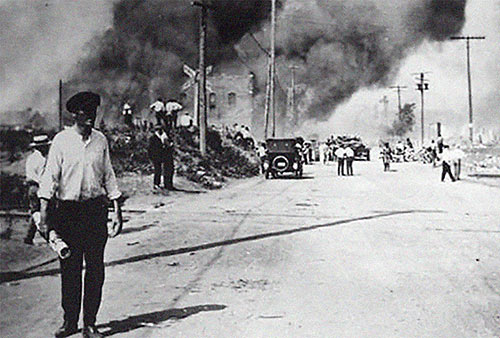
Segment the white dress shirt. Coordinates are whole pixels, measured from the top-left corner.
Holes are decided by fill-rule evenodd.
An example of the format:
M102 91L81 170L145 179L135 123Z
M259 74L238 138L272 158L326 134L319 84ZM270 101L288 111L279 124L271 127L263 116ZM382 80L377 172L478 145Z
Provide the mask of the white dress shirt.
M110 199L117 199L121 194L118 189L115 174L111 165L108 142L104 135L93 128L89 137L85 142L74 126L57 134L52 143L49 153L46 167L42 177L38 197L48 199L55 195L58 199L68 201L83 201L105 195Z
M345 150L345 156L348 158L353 158L354 156L354 152L350 147L346 147Z
M46 163L47 159L42 155L40 151L35 149L32 154L29 155L26 161L25 167L26 179L28 181L32 181L40 184L41 177L43 173Z

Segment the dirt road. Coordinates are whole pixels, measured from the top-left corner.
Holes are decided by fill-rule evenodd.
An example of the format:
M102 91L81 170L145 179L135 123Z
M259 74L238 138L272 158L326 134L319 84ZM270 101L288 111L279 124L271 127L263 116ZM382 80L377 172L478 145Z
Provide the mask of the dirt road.
M303 180L286 179L268 180L258 178L236 183L221 191L197 194L178 192L166 197L156 197L155 206L147 199L130 200L127 209L149 208L146 214L130 214L123 234L109 242L106 254L107 269L103 303L98 318L99 327L107 336L126 337L500 337L500 189L462 180L455 183L439 181L439 170L418 164L396 164L393 172L384 173L380 162L355 162L355 177L336 177L334 166L307 166ZM0 337L49 337L61 322L58 266L55 261L36 267L23 266L23 272L4 274L0 286L1 304Z

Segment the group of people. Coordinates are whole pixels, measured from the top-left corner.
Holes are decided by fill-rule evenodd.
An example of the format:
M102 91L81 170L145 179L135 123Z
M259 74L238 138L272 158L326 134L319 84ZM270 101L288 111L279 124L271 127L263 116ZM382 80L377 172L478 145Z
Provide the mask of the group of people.
M432 163L435 167L440 165L442 167L441 178L442 182L448 175L452 182L460 179L462 158L464 158L465 154L459 145L454 146L453 149L448 145L444 144L443 137L438 137L437 140L432 140L430 147L425 147L422 149L432 155L429 163ZM381 143L380 152L380 157L382 160L384 167L384 171L390 171L390 164L395 161L394 158L396 155L388 142ZM397 143L396 151L408 151L409 149L413 150L413 146L409 138L404 143L401 141Z
M194 125L194 119L185 111L183 115L179 113L183 110L183 106L175 100L166 100L160 97L149 106L149 112L154 118L155 122L152 122L150 118L146 118L137 116L134 116L133 107L128 101L125 102L122 109L123 122L132 129L141 129L145 131L155 129L155 125L159 123L163 124L166 129L173 129L179 126L189 128Z

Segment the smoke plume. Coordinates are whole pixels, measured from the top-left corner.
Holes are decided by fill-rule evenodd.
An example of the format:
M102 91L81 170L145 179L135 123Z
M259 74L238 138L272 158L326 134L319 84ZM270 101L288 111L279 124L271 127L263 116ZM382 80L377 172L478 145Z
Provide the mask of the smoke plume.
M358 0L347 1L333 0L319 0L308 2L297 0L289 0L279 16L279 51L284 59L301 65L300 78L308 87L312 95L306 96L308 100L303 112L307 118L327 119L336 106L352 96L354 92L363 87L382 86L389 84L405 56L425 40L441 41L460 31L464 23L465 0L402 0L398 1Z
M199 18L200 7L192 6L190 0L123 0L115 3L113 10L113 27L97 38L89 45L88 54L80 63L71 87L80 88L91 86L106 96L108 104L115 107L130 99L139 107L143 107L158 97L177 98L182 84L187 78L181 69L185 63L193 68L197 67L199 51ZM218 0L210 2L207 37L206 64L215 66L230 62L237 57L234 45L246 33L258 29L260 22L268 17L270 12L270 1L250 0L246 1Z

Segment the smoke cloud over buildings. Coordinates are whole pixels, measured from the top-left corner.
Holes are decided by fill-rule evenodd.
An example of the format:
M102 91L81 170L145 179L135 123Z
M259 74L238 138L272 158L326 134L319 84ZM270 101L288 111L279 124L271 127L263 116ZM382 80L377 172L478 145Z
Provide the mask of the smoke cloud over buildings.
M186 79L182 72L183 63L196 67L198 58L199 8L191 6L191 0L126 0L102 2L101 8L97 9L92 1L79 5L63 5L56 0L25 2L6 1L0 8L3 20L0 28L16 27L12 36L1 32L2 48L7 41L7 53L2 53L0 74L3 87L7 89L8 102L0 104L0 109L12 109L15 104L23 103L19 96L26 94L32 100L40 91L24 88L27 84L13 75L24 69L36 69L47 63L59 74L73 72L68 86L72 90L92 88L104 95L106 104L116 108L126 99L132 99L138 106L145 106L158 96L175 99L179 94L181 85ZM340 103L344 102L360 89L387 85L397 72L403 59L425 40L442 41L459 32L465 23L465 0L404 0L396 1L374 0L282 0L278 2L277 35L277 68L281 79L288 79L288 65L299 64L296 81L305 85L305 90L297 98L302 120L313 119L326 120ZM245 66L235 61L244 59L247 67L259 67L255 71L261 87L265 85L266 54L248 52L248 46L241 46L251 33L259 39L264 48L269 48L269 34L270 0L250 0L246 1L212 0L208 22L207 63L215 66L236 65ZM67 29L73 18L82 16L89 7L92 13L84 17L90 20L85 36L79 37L77 31ZM58 81L48 69L38 69L32 84ZM27 24L19 21L27 11L35 13L35 20ZM23 36L23 54L19 53L16 41L20 30L27 32ZM47 32L60 38L49 40L42 38ZM80 41L88 41L93 32L95 36L84 48ZM68 48L61 49L65 43L69 44Z

